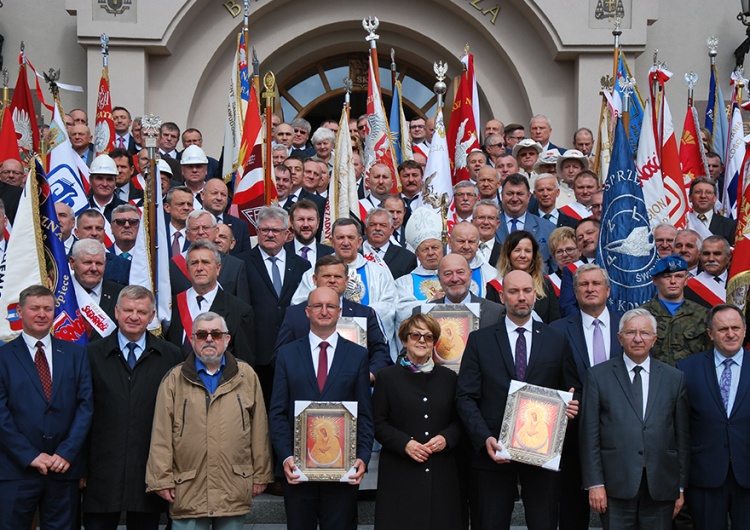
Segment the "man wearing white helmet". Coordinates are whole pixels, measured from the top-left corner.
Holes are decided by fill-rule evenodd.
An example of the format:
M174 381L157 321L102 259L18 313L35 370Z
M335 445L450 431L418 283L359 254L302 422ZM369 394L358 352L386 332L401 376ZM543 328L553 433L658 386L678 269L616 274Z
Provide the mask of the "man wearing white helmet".
M558 158L556 164L556 171L560 184L560 194L557 199L556 207L559 208L576 201L575 194L573 190L573 186L576 176L581 172L589 169L589 159L585 154L578 150L574 149L569 149Z
M202 204L200 201L200 194L205 184L208 168L208 160L203 149L194 144L189 146L183 151L180 163L185 184L192 192L194 196L194 209L202 209Z
M95 158L91 164L90 173L90 177L91 190L89 196L89 202L90 206L98 211L110 222L113 208L126 203L115 196L116 182L116 178L118 175L118 169L113 159L106 154L102 154Z

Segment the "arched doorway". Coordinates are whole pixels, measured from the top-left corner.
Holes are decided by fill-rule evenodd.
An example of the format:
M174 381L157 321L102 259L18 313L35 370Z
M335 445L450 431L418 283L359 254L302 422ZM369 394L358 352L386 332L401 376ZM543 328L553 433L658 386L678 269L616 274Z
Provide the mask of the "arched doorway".
M351 116L356 117L366 112L368 65L368 53L349 53L326 58L311 64L293 74L279 84L280 101L284 120L289 121L295 117L303 117L312 123L314 128L325 119L339 119L344 102L345 92L342 80L347 77L352 80L353 88L350 96ZM405 118L433 116L436 110L437 100L432 88L435 79L414 65L401 61L397 62L397 78L401 83ZM381 90L386 112L390 109L393 90L390 69L381 65L390 65L390 58L379 54Z

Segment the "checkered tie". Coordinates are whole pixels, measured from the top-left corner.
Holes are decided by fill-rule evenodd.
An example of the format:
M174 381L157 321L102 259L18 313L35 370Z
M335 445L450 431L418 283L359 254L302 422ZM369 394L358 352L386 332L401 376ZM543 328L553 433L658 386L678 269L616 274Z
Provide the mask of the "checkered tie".
M49 401L51 395L52 383L51 375L48 362L44 350L44 344L39 340L36 344L37 349L34 360L47 401Z

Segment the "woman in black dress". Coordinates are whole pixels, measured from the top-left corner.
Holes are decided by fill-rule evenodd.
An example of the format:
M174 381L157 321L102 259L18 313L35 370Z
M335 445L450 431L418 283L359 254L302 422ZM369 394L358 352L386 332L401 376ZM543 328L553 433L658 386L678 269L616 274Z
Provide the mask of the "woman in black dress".
M396 364L378 372L373 397L373 410L376 438L383 446L380 459L375 514L375 528L379 530L418 529L452 530L461 528L461 513L458 475L454 455L460 436L459 422L454 403L456 373L433 362L434 345L440 337L440 326L434 318L428 315L417 314L405 320L399 328L399 337L405 347Z

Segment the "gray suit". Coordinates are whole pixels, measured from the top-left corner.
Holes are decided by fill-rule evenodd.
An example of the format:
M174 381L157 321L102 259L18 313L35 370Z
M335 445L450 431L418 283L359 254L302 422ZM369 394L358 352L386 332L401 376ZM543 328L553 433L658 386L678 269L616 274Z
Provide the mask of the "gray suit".
M472 303L476 303L480 304L480 320L479 327L482 328L492 326L501 321L505 315L505 309L503 305L478 297L472 293L470 293ZM435 299L433 303L440 304L450 303L450 301L446 302L445 297ZM417 305L414 309L412 315L421 314L421 306Z
M645 475L650 496L655 501L675 501L680 496L680 488L686 488L690 454L689 443L689 408L684 377L680 371L652 358L645 417L635 407L631 381L623 358L618 357L589 369L583 395L580 422L580 442L583 483L585 488L601 485L605 486L608 499L635 500Z

